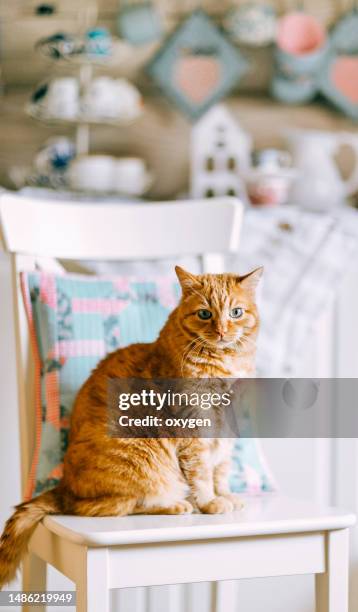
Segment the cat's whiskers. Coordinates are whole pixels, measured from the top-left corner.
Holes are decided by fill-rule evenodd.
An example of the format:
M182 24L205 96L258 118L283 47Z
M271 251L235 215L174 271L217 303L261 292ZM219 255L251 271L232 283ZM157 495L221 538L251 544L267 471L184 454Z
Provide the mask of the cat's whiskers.
M198 358L200 354L200 352L204 347L207 341L205 339L198 337L196 342L189 352L186 355L186 360L190 357L194 364L197 363Z
M254 339L245 334L244 333L241 337L236 340L236 344L244 349L248 346L246 345L254 347L256 346L256 343Z
M246 342L244 343L251 344L252 346L256 346L256 338L251 337L251 336L245 333L242 335L242 339Z
M183 375L184 362L188 355L190 351L192 346L197 340L197 338L195 338L187 344L185 345L183 353L181 360L180 369L182 377Z
M236 343L239 348L240 347L245 347L245 342L243 341L243 337L241 337L236 340Z
M190 342L186 345L184 351L181 362L181 375L183 376L184 371L183 373L185 363L191 352L193 350L196 348L198 342L201 340L199 336L197 337L196 337Z
M206 343L206 340L204 339L200 339L200 342L197 343L196 348L198 349L196 353L193 356L195 362L199 362L198 361L200 357L200 353L204 347Z

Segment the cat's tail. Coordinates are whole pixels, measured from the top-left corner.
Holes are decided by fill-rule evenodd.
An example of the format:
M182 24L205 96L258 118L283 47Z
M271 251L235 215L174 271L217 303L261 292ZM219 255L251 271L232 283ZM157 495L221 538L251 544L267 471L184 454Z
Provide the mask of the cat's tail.
M55 488L27 502L24 502L16 506L15 511L5 524L5 527L0 539L0 589L14 578L19 564L27 549L28 543L33 532L40 521L48 514L55 514L61 512L61 504L59 492L59 488Z

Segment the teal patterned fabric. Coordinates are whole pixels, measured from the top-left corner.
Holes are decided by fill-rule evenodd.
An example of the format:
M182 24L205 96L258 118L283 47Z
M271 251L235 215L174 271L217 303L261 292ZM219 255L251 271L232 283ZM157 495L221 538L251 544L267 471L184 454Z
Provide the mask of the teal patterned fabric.
M109 352L135 342L152 342L157 337L169 314L179 301L180 289L177 281L170 277L159 277L151 280L129 277L102 277L75 275L55 275L51 273L22 273L22 289L31 333L36 365L37 405L37 442L26 494L27 498L54 487L61 477L63 457L67 447L70 415L74 399L79 389L99 360ZM253 439L242 440L236 444L233 463L232 488L236 491L260 492L274 489L257 442Z

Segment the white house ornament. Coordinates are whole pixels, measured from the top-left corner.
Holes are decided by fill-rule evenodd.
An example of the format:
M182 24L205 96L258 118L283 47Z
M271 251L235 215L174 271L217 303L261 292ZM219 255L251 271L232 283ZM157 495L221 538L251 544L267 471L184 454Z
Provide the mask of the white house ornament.
M195 198L206 198L220 196L236 196L247 204L247 196L245 186L245 178L250 166L252 144L251 138L241 127L224 105L220 104L213 107L198 121L192 129L191 140L191 196Z

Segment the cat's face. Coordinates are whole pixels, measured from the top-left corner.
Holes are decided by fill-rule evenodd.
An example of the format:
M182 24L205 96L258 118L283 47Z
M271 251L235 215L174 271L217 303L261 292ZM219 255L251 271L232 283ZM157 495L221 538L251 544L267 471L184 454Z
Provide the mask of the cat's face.
M197 338L201 345L207 345L214 348L237 347L241 346L253 336L257 334L259 321L255 299L255 290L264 268L259 268L244 276L238 276L230 274L215 274L193 275L177 266L176 271L182 290L183 296L179 308L181 326L189 341Z

